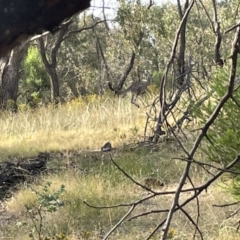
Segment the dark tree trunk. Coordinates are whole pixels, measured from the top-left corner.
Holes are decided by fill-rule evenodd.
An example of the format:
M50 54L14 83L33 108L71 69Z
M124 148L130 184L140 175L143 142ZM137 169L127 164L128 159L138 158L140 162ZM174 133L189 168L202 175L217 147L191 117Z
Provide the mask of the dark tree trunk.
M0 85L0 94L1 108L14 110L15 111L17 110L17 106L16 103L18 94L19 72L21 62L26 52L28 44L24 44L19 46L14 49L8 54L0 59L0 72L1 76Z
M64 35L66 32L68 28L70 22L63 25L62 25L60 29L56 40L51 50L50 49L49 59L47 58L46 49L45 45L44 44L43 38L39 38L39 40L40 54L45 68L50 77L51 91L51 102L57 104L59 103L60 99L59 83L59 79L56 71L57 63L57 53L63 40L64 40Z
M178 87L180 87L184 84L185 78L185 57L186 39L186 30L187 20L186 18L182 25L180 36L180 44L179 53L177 59L177 67L178 65L177 71L177 75L178 79L177 83ZM189 5L189 1L187 0L185 2L183 13L181 7L180 0L178 0L178 9L180 20L182 20L183 16L187 9Z
M223 67L224 63L224 61L221 57L220 50L222 41L221 26L219 21L218 20L216 2L216 0L212 0L214 13L214 24L213 29L215 36L214 56L214 60L217 65L221 67Z

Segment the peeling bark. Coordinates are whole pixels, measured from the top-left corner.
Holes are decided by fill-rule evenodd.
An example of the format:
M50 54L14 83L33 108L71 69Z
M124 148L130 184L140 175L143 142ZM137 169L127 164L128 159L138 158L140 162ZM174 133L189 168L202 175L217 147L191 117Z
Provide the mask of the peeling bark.
M28 46L27 44L23 44L15 48L8 54L0 59L0 78L1 76L0 85L0 94L1 108L8 109L12 109L10 110L16 111L17 109L16 100L17 102L18 91L19 71L22 60L26 52Z

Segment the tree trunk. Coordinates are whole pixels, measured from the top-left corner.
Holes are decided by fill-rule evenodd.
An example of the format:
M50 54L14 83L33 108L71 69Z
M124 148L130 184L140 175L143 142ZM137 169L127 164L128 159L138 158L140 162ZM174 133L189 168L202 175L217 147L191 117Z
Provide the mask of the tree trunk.
M1 76L0 85L0 94L1 108L8 109L15 111L17 110L17 105L16 103L18 94L19 72L21 62L26 52L28 45L26 44L22 44L14 49L7 55L1 58L0 61L0 72Z
M70 20L69 22L62 25L60 29L56 38L56 40L51 49L48 58L47 57L46 51L46 47L44 44L43 38L39 38L39 40L40 54L45 68L50 77L51 89L51 102L57 104L60 102L59 80L56 69L57 65L57 53L63 40L64 40L64 35L66 32L70 23Z
M59 79L55 68L50 66L47 70L47 71L50 76L51 92L51 102L55 104L58 104L60 101L59 83Z
M183 22L180 34L180 44L179 53L177 59L177 66L178 66L177 70L177 74L178 80L177 82L178 88L182 86L184 84L185 78L185 58L186 40L186 30L187 20L186 18L184 22ZM189 5L189 1L187 0L185 1L184 10L182 11L181 7L180 0L178 0L178 9L180 20L182 20L183 16L185 13Z

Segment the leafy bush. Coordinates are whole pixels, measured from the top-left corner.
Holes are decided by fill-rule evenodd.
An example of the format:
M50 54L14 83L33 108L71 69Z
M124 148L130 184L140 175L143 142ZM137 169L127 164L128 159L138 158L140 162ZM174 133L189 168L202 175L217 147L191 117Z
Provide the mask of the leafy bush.
M20 88L23 92L27 89L29 90L30 94L33 99L40 98L41 98L40 93L42 89L50 89L50 83L48 75L46 71L43 66L42 62L38 49L34 46L30 46L27 53L26 57L23 62L23 70L21 74L20 87ZM23 95L25 95L24 92Z
M29 237L35 240L36 239L41 240L56 239L67 240L67 239L66 235L62 233L58 234L55 237L57 238L50 238L49 234L47 232L46 234L46 229L45 229L48 224L47 222L46 215L47 212L52 213L56 212L60 207L64 206L64 202L60 200L60 196L65 190L65 189L64 185L61 185L61 186L58 190L54 192L50 192L48 188L52 185L48 181L43 187L42 191L38 191L33 188L29 185L28 186L37 197L37 202L33 204L29 205L25 205L26 214L27 216L30 220L30 222L21 222L21 221L17 223L19 227L25 226L29 231Z
M233 97L226 102L219 114L217 118L210 128L207 134L206 144L203 144L202 149L207 156L209 161L225 166L235 159L239 153L240 145L240 104L240 97L239 84L236 79L236 82L234 88ZM198 109L197 114L203 124L209 118L213 111L215 107L219 102L223 95L226 93L228 84L227 80L229 77L229 69L226 67L222 69L219 69L213 74L210 85L209 94L211 96L201 109ZM235 178L234 183L232 186L231 190L234 195L239 195L239 191L235 190L240 188L240 179L235 177L237 175L231 175L231 177ZM236 164L233 170L240 170L240 164Z

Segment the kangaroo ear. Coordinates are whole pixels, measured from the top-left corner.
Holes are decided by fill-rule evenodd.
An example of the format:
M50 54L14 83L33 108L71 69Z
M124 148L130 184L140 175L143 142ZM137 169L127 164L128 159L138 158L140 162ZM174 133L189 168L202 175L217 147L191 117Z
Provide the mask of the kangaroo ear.
M147 81L151 83L153 80L153 74L148 72Z

